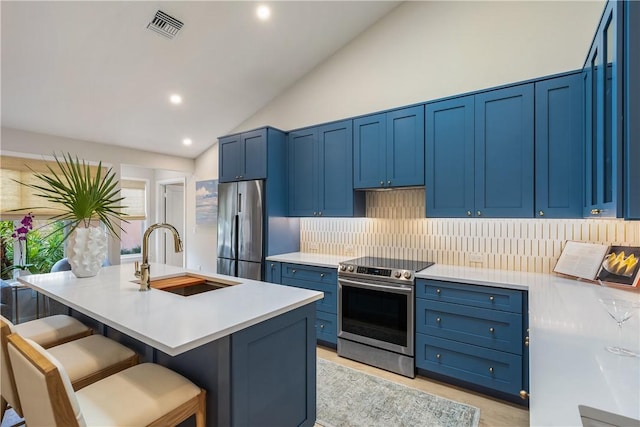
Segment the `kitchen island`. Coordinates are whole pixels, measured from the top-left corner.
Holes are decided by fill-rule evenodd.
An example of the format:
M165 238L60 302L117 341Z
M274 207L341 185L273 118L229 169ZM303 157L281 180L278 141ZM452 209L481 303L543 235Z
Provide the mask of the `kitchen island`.
M322 298L323 293L219 275L207 274L208 279L238 284L187 297L155 289L139 293L132 265L103 267L96 277L78 279L69 271L19 277L20 282L68 308L68 313L88 324L101 333L134 348L144 361L156 362L177 371L207 390L207 425L313 425L315 421L316 366L315 345L315 301ZM150 276L154 279L183 275L185 271L180 268L152 263Z

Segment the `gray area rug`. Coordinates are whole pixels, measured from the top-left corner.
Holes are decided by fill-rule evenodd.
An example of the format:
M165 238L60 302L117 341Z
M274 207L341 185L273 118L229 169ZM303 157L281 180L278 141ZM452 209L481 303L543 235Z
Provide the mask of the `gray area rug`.
M479 424L480 412L478 408L436 396L351 369L320 358L318 358L317 375L317 424L327 427L413 427L418 426L475 427Z

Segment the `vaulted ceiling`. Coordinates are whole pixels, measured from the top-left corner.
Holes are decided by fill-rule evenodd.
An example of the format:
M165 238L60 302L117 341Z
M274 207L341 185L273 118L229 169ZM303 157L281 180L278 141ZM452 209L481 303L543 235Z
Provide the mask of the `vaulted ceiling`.
M272 16L264 22L256 17L257 2L247 1L4 1L0 3L1 25L1 126L191 158L195 158L213 144L218 137L231 131L399 4L394 1L278 1L268 3ZM159 9L184 24L172 40L146 28ZM168 102L171 94L181 94L183 101L178 106ZM192 139L192 146L183 146L184 138Z

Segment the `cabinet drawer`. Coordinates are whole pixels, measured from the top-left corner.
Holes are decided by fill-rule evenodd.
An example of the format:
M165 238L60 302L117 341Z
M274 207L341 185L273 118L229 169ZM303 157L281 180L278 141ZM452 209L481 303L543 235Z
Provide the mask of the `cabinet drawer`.
M419 279L416 284L416 296L419 298L424 298L437 301L444 302L517 313L522 313L522 291L484 286L432 280L423 280Z
M416 303L416 331L421 333L493 349L521 355L523 347L522 326L523 319L521 314L511 313L481 308L445 303L423 299L418 299Z
M294 264L282 264L282 279L289 278L300 280L312 281L320 283L325 283L337 285L337 269L333 269L322 267L317 267Z
M422 334L416 334L416 366L422 369L514 395L518 394L522 388L522 360L521 356L439 338Z
M333 313L328 313L321 311L316 311L316 321L315 323L317 339L327 342L335 344L337 343L337 315Z
M282 271L281 284L313 290L319 291L324 293L323 299L316 301L316 308L324 312L337 314L337 285L336 272L329 269L295 265L296 264L282 264Z

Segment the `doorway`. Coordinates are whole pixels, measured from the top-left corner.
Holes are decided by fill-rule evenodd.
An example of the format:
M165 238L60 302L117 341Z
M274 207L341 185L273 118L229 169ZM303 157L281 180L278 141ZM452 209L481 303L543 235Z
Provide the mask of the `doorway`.
M165 182L159 183L160 201L161 208L160 211L161 221L169 224L175 227L185 244L185 217L184 182ZM160 240L160 256L159 262L169 265L184 267L184 252L176 253L174 249L174 244L173 237L170 232L164 231Z

